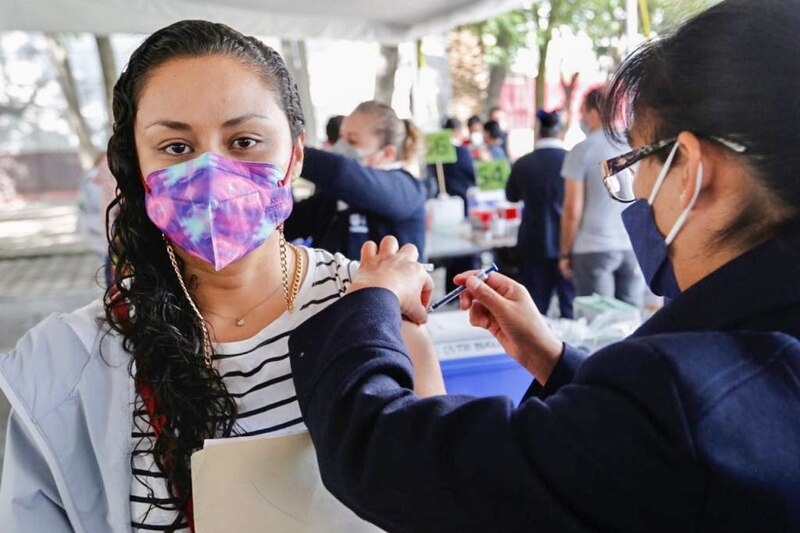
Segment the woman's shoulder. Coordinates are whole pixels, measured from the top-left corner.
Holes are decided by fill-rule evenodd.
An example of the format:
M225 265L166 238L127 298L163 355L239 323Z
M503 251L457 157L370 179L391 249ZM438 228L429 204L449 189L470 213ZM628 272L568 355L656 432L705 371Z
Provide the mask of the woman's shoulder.
M48 412L73 393L91 359L100 353L98 347L107 329L103 327L103 303L99 299L73 312L51 314L26 333L10 352L0 355L0 386L18 408L22 404L34 419ZM102 353L110 359L115 356L109 349Z
M349 259L340 253L332 253L326 250L317 248L307 248L307 253L311 263L308 272L309 278L306 282L311 286L307 296L311 301L330 300L342 296L349 286L358 269L359 262Z

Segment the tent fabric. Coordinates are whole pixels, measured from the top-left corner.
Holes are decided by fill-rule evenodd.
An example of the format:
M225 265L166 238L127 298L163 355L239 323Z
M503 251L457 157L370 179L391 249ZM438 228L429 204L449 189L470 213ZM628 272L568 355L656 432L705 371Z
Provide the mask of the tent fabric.
M521 6L525 0L405 0L398 2L367 0L68 0L5 0L0 3L0 30L44 31L49 32L88 32L97 34L122 33L150 33L173 22L187 18L211 20L225 23L244 33L285 38L321 38L375 41L386 43L399 43L446 31L458 25L479 21Z

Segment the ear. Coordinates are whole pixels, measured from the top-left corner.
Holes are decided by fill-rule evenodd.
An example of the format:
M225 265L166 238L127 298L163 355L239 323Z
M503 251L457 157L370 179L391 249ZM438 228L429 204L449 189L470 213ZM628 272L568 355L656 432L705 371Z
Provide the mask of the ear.
M384 159L388 162L392 162L397 160L397 154L398 156L397 148L393 145L387 145L383 150L384 155Z
M293 147L294 153L294 159L289 179L290 183L296 180L301 175L304 159L304 145L306 136L304 131L299 134L298 138Z
M677 140L681 161L681 191L680 195L681 209L687 208L695 194L695 189L699 186L701 191L707 187L709 183L707 177L710 169L707 168L708 158L703 159L703 146L697 136L692 133L687 131L683 131L678 135ZM698 186L697 179L701 164L703 165L703 177L702 181Z

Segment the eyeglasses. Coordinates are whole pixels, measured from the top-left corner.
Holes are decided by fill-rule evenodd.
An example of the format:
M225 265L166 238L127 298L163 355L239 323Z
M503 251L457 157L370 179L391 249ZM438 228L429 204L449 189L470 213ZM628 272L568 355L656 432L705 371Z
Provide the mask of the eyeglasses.
M636 200L633 190L633 185L639 161L670 146L676 142L678 138L674 137L659 141L655 143L638 148L616 157L600 163L603 175L603 182L610 196L615 200L625 203L630 203ZM708 138L738 153L742 153L747 150L744 145L722 138L710 135Z

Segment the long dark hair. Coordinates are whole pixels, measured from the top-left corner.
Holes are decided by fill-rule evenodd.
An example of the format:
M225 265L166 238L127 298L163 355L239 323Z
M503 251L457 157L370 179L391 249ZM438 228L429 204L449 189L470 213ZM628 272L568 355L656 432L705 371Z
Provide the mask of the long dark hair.
M168 489L179 503L163 507L181 511L174 525L186 519L183 514L191 500L190 454L202 447L204 439L232 435L237 410L217 371L206 367L203 360L203 330L179 284L168 257L160 230L148 218L145 208L145 193L135 145L134 126L140 94L152 70L175 58L220 55L240 60L262 76L276 94L288 119L293 139L297 139L305 125L296 86L279 54L256 39L241 34L224 25L202 21L182 21L155 32L137 48L114 88L113 99L114 125L108 148L109 167L117 181L117 196L108 211L119 210L109 233L109 253L114 265L114 283L105 294L106 321L123 336L123 347L132 354L131 371L138 388L148 389L153 415L146 418L151 425L154 418L158 423L151 452L157 465L166 475ZM121 321L119 311L122 306L131 313L129 319Z
M637 118L644 119L653 141L677 136L682 131L690 131L702 137L720 137L748 147L743 154L729 153L749 169L764 195L752 195L748 205L743 206L737 219L719 235L719 242L729 241L746 246L751 246L775 233L780 227L796 219L800 210L800 134L797 117L800 110L800 63L796 59L800 49L800 0L726 0L687 22L665 38L645 43L624 62L608 87L601 107L606 133L619 140L620 132L631 127ZM664 160L667 152L657 154Z

